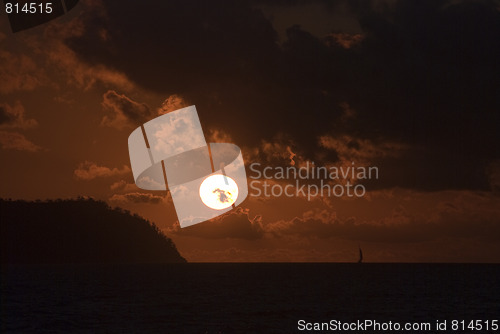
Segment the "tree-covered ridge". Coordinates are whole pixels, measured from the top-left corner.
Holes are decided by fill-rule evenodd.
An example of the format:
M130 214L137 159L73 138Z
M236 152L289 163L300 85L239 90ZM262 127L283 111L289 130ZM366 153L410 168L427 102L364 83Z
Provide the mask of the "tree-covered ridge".
M173 242L160 231L157 226L141 217L120 208L111 208L104 202L91 199L79 198L75 200L55 200L30 202L18 200L14 201L0 199L0 217L1 263L145 263L186 262L177 250Z

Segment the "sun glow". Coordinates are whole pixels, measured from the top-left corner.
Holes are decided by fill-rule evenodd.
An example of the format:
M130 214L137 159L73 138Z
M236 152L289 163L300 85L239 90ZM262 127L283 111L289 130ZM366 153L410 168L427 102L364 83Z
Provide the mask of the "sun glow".
M204 180L200 186L199 192L202 202L207 206L213 209L220 210L227 208L234 204L238 196L238 187L236 183L231 177L218 174L216 175L211 175Z

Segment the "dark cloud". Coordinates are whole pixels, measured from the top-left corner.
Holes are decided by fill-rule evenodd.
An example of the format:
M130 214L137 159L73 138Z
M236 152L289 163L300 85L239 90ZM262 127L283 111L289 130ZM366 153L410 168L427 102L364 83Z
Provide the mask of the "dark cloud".
M18 128L25 129L35 127L39 124L35 119L25 119L25 111L23 105L18 102L12 107L8 104L0 104L0 128Z
M238 207L237 209L227 214L218 217L206 222L184 228L180 228L178 224L173 227L170 231L170 233L174 233L180 236L198 236L210 239L220 239L231 238L252 240L260 238L263 236L263 230L260 216L250 219L248 211Z
M136 127L155 117L155 116L167 113L188 106L188 103L181 97L175 94L172 95L165 99L161 106L155 109L144 103L137 102L123 94L120 94L113 90L108 90L103 96L102 107L103 105L103 112L106 113L101 122L101 125L112 127L119 129L134 127Z
M43 70L39 69L34 60L24 54L16 55L0 49L0 79L0 93L5 94L21 91L31 91L40 85L44 80ZM0 37L0 43L2 40L1 35Z
M305 212L302 217L297 217L288 221L278 221L264 226L265 231L277 237L283 236L294 235L305 237L328 238L341 238L356 241L391 243L425 242L442 238L459 238L463 239L476 238L480 240L498 242L500 238L500 224L498 220L499 210L488 208L492 205L497 207L499 199L493 196L473 195L465 195L458 201L440 203L432 214L424 217L408 213L404 207L395 208L391 214L376 221L359 221L354 218L344 219L339 219L335 214L325 210L316 210Z
M131 171L129 167L125 165L121 169L114 167L116 168L111 168L104 166L98 166L95 162L86 161L79 164L79 166L75 169L74 174L77 179L84 180L89 181L87 180L92 180L96 178L101 178L125 175L129 174Z
M331 33L330 36L334 43L336 43L346 49L349 49L355 46L360 43L364 38L364 36L360 34L337 33ZM332 42L328 37L327 39L327 43L332 43Z
M112 90L108 90L103 96L102 106L104 111L107 115L104 116L100 125L114 127L118 129L121 129L125 127L134 127L140 125L145 122L151 117L152 113L149 107L145 104L136 102L124 95L119 94Z
M165 197L161 195L156 195L149 193L132 192L134 193L116 194L109 198L109 201L113 202L133 204L149 203L150 204L159 204L164 202Z
M491 189L496 192L500 192L500 160L496 160L489 164L486 169L486 172L489 178Z
M139 189L136 185L135 183L128 183L124 180L120 180L116 182L115 181L112 185L111 183L110 189L119 192L117 191L127 192L136 191Z
M5 129L29 129L37 126L39 124L35 119L25 118L25 111L23 106L20 102L16 102L13 106L5 103L0 104L0 130ZM43 150L42 148L26 138L24 134L18 132L8 131L0 131L0 145L2 149L15 150L21 151L36 152Z
M9 149L22 151L35 152L41 151L43 148L35 144L29 140L21 133L4 131L0 131L0 145L2 149Z
M140 6L124 1L104 3L106 15L88 17L85 34L67 39L66 43L84 61L92 65L102 64L123 73L140 86L167 95L178 94L198 107L202 123L211 128L225 129L238 145L255 147L281 133L293 138L297 151L309 159L331 161L339 160L338 152L321 146L318 139L322 135L338 136L347 135L363 140L397 143L415 149L403 157L385 156L372 161L387 171L381 182L387 187L398 186L430 190L456 188L489 189L489 181L484 169L489 162L500 157L498 124L500 105L500 13L495 2L398 1L383 6L378 2L346 2L362 30L358 37L338 31L323 37L314 35L299 26L290 26L286 32L286 39L280 44L274 27L259 8L264 2L224 2L146 1ZM129 116L139 119L145 114L133 108ZM345 121L345 104L356 112ZM101 38L105 29L106 39Z

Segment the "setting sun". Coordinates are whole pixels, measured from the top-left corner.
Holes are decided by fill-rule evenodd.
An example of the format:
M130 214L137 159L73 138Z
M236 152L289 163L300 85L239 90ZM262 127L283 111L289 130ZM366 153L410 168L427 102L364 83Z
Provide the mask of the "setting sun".
M230 177L218 174L219 175L211 175L204 180L200 186L199 194L202 201L205 205L213 209L220 210L227 208L234 204L238 196L238 187L235 181Z

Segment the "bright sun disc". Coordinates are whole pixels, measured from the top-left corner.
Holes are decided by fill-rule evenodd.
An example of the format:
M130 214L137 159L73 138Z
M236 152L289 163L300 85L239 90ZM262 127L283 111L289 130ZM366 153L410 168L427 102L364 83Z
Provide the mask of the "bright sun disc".
M200 186L199 192L202 202L207 206L213 209L220 210L227 208L234 204L238 196L238 187L236 183L231 177L218 174L216 175L211 175L204 180Z

